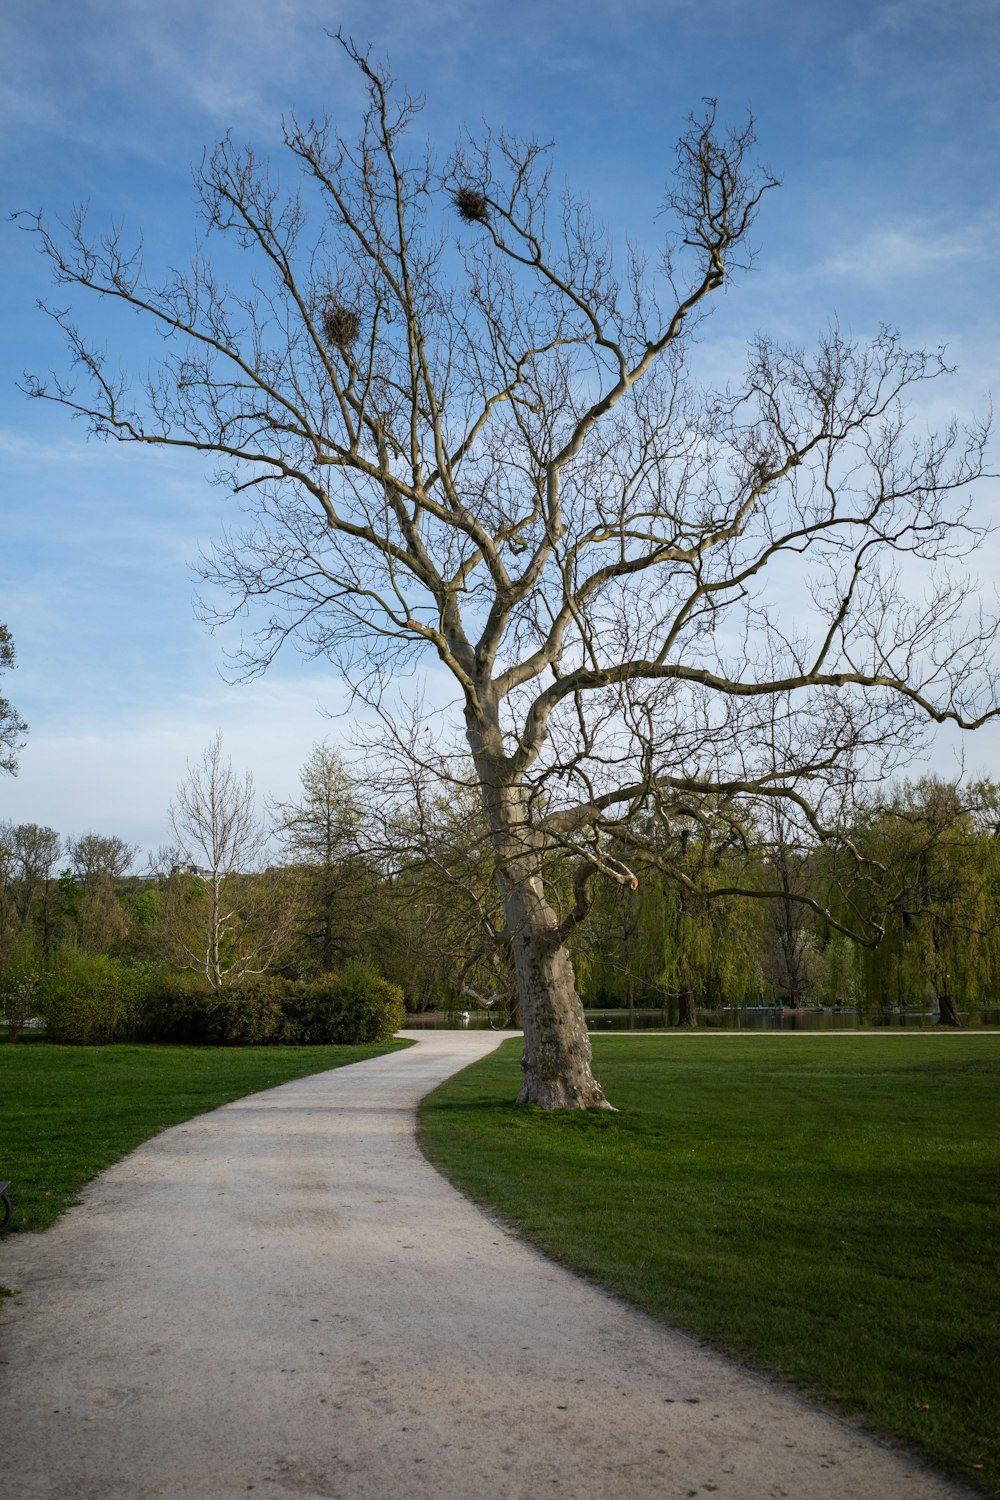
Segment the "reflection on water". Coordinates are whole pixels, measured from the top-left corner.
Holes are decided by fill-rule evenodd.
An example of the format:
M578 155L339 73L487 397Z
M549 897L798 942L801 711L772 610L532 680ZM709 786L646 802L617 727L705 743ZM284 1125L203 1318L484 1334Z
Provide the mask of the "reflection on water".
M699 1027L706 1029L808 1031L915 1029L932 1029L937 1025L937 1011L897 1010L863 1013L854 1008L789 1010L785 1007L733 1007L699 1012ZM661 1009L588 1011L585 1016L590 1031L662 1030L671 1027L670 1014ZM456 1028L514 1030L513 1024L504 1026L499 1018L480 1011L460 1012L417 1012L406 1017L405 1028ZM963 1028L1000 1027L1000 1008L979 1008L960 1013Z

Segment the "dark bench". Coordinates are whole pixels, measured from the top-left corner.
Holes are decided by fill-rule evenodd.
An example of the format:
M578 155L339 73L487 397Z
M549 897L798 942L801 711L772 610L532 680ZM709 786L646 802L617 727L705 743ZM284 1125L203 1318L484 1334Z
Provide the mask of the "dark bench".
M12 1207L8 1195L8 1190L11 1185L9 1181L4 1181L0 1180L0 1229L4 1228L10 1219L12 1212Z

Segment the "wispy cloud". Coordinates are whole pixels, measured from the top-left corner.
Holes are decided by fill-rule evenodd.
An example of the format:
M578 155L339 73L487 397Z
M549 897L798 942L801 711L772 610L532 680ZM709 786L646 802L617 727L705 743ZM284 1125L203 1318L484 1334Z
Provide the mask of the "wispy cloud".
M934 0L893 0L870 8L861 24L847 31L844 44L846 56L858 80L877 85L882 102L904 100L926 117L946 118L953 115L957 99L976 93L980 112L985 107L997 119L996 87L979 96L976 81L994 80L1000 53L1000 37L995 0L952 0L945 6Z
M990 251L996 236L996 218L992 216L965 222L959 227L953 224L943 225L927 218L912 218L874 225L847 239L815 269L821 274L854 279L869 287L898 282L901 278L934 276L968 262L977 261Z
M168 808L189 760L194 760L218 729L223 733L225 751L239 768L252 767L258 796L287 800L297 795L299 772L313 744L326 739L351 755L356 729L365 721L335 671L273 672L266 680L235 689L206 673L190 691L173 691L166 702L137 709L124 692L119 705L81 716L67 729L64 716L29 717L30 732L17 779L5 778L2 817L45 824L66 835L91 829L118 834L150 851L168 840ZM448 687L439 677L435 689L442 704Z
M221 728L234 762L253 765L260 792L289 792L312 743L327 736L335 740L346 738L343 723L322 717L321 707L337 710L343 706L345 691L333 673L280 677L234 690L207 671L186 691L173 691L167 702L135 704L124 689L117 705L95 704L68 725L62 715L33 714L19 777L4 784L5 816L31 821L43 821L66 832L77 832L83 804L92 826L122 832L132 839L154 842L165 836L166 810L189 759Z
M173 122L181 127L190 117L246 131L273 125L287 103L289 91L305 59L312 59L324 27L335 26L345 5L323 0L243 0L176 0L152 14L149 6L121 0L96 0L85 7L63 0L41 7L15 0L6 17L8 56L18 56L20 73L33 79L29 94L8 84L0 95L0 121L23 127L25 106L36 127L140 153L155 142L140 123L155 117L161 121L160 136ZM95 76L103 81L100 97L92 89ZM60 34L60 47L50 46L53 32Z

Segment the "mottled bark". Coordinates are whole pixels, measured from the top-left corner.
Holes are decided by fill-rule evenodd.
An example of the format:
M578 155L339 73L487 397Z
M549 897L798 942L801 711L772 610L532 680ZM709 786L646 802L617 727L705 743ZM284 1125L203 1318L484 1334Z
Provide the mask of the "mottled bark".
M512 951L519 992L521 1022L525 1037L522 1058L523 1083L517 1102L535 1104L544 1109L608 1107L603 1091L591 1072L592 1050L569 953L555 931L555 918L540 894L530 888L512 893L507 903L508 919L513 929Z
M495 724L484 733L482 722L467 719L469 741L474 753L484 805L492 836L497 884L502 898L517 986L520 1021L524 1033L523 1082L517 1102L534 1104L544 1109L610 1107L591 1071L592 1051L571 960L555 914L545 894L543 871L546 848L544 838L532 827L523 792L501 752L499 726Z

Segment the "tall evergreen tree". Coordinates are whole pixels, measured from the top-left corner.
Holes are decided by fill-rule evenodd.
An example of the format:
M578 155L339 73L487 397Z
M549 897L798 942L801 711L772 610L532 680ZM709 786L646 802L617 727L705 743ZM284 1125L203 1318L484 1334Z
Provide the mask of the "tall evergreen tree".
M271 805L277 821L285 859L291 863L298 878L301 938L308 968L315 973L330 973L341 960L366 945L357 941L365 910L364 891L371 883L371 873L358 852L363 810L353 781L342 757L327 743L314 745L300 773L301 793L298 800Z

